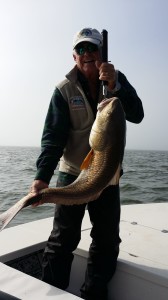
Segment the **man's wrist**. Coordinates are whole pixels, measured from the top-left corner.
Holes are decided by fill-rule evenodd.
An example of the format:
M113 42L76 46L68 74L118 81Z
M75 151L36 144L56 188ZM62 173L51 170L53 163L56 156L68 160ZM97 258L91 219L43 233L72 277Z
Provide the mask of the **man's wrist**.
M108 85L108 91L113 94L114 93L118 91L121 87L121 84L117 81L113 86L111 85L112 86Z

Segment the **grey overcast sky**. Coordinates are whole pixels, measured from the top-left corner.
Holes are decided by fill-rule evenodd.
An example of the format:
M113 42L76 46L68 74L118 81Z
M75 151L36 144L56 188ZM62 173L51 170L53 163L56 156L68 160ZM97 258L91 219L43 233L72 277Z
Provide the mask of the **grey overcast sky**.
M168 150L168 28L168 0L104 0L102 3L96 0L14 0L0 0L0 145L23 146L40 146L41 135L49 103L56 84L61 81L74 65L72 54L72 40L75 33L84 27L91 27L96 28L100 31L105 28L108 32L109 42L109 58L116 68L124 73L129 81L135 88L144 105L145 117L142 123L137 125L127 122L127 149Z

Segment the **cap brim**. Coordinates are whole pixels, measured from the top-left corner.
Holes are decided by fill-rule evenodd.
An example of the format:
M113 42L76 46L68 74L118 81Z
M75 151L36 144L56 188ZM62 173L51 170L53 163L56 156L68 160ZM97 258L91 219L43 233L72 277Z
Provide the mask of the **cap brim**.
M101 44L100 40L95 39L87 37L86 38L82 38L77 41L73 46L73 50L79 43L84 42L89 42L94 44L98 46L102 45Z

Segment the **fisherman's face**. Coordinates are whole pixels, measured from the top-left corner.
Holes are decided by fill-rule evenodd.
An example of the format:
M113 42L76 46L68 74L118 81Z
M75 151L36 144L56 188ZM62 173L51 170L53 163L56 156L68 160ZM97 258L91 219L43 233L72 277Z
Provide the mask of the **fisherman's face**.
M95 64L96 61L100 61L101 59L100 51L97 46L91 43L87 42L83 42L79 44L78 44L74 50L73 56L75 61L78 68L85 76L87 78L94 76L98 76L98 70Z

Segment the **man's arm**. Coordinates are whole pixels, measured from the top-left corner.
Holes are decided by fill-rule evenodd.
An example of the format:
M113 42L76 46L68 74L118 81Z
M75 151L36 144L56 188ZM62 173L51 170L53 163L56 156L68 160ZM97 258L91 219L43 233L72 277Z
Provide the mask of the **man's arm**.
M66 144L70 127L69 108L67 103L62 96L59 90L56 87L56 89L51 100L46 118L41 142L41 153L36 163L37 167L37 172L34 180L39 180L49 184L50 180L63 153L63 150Z
M144 116L144 112L141 100L138 96L135 89L133 87L128 81L124 74L119 71L118 72L118 84L119 86L117 90L117 87L115 91L115 88L113 93L112 91L112 95L118 97L120 100L123 106L124 112L125 110L126 118L127 120L134 123L140 123L142 120Z

